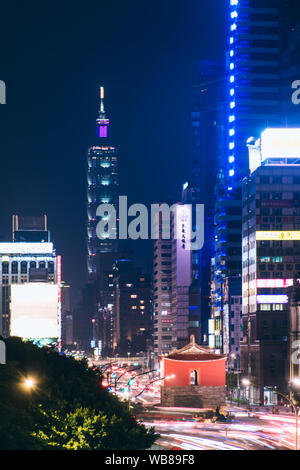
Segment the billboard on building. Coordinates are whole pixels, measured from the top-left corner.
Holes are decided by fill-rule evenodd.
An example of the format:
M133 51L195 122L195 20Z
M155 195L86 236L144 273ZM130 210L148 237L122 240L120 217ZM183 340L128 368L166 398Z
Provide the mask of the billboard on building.
M54 284L33 282L33 283L15 284L11 285L11 302L10 335L17 336L27 339L32 338L36 339L47 338L59 338L59 320L58 297L58 285Z
M23 254L53 254L53 242L47 242L43 243L39 242L0 242L0 254L14 254L18 255Z
M267 128L262 132L261 137L261 148L262 160L265 160L267 158L300 158L300 128Z
M184 286L189 286L191 282L191 242L192 220L192 206L189 204L185 204L181 205L179 203L176 207L176 222L175 226L176 234L176 242L177 246L176 253L177 277L177 285Z

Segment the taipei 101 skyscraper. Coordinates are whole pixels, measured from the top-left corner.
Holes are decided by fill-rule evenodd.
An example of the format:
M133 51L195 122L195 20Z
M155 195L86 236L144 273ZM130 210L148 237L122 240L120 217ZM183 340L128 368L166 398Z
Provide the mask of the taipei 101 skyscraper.
M97 208L100 204L107 203L114 205L117 211L118 193L118 164L117 151L116 147L112 145L109 133L109 120L106 115L104 107L104 89L101 85L100 90L100 104L99 115L96 121L96 138L95 145L89 148L88 152L87 161L88 166L87 171L87 246L87 266L89 279L95 278L97 273L97 255L100 253L113 253L117 251L117 240L111 239L101 239L97 238L96 231L97 224L100 219L96 214Z

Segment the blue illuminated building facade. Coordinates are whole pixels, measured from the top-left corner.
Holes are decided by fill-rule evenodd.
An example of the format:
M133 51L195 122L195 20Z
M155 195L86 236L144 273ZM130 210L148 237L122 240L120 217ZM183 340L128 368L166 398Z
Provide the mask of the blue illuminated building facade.
M210 312L209 300L210 294L210 260L214 253L214 189L217 179L217 174L224 160L223 154L226 143L226 129L225 122L226 112L225 89L225 71L222 63L210 60L201 60L198 64L198 73L197 80L193 88L192 133L192 176L190 181L184 185L183 202L196 204L200 203L204 204L204 245L200 251L194 251L191 256L192 272L192 283L190 291L190 303L194 313L197 305L199 318L201 326L197 342L207 343L208 323Z
M247 140L253 136L259 135L265 127L279 126L281 120L280 109L280 92L281 48L279 0L228 0L228 46L226 58L227 101L226 124L226 143L223 166L219 169L217 183L215 187L215 253L211 278L211 306L212 322L210 322L210 346L221 352L230 350L229 345L224 343L224 331L229 328L224 321L224 300L225 284L230 286L230 278L236 283L236 276L241 276L242 266L242 200L241 181L248 173L248 161Z
M285 29L287 33L284 38L284 50L282 59L283 67L281 79L282 117L282 124L291 127L298 127L300 123L300 91L299 93L300 85L300 8L297 15L295 14L288 16L287 25Z
M280 122L280 97L279 93L280 75L280 38L279 15L279 0L229 0L230 4L229 13L229 27L227 59L228 85L228 144L227 153L228 175L231 181L242 178L247 174L248 167L246 142L249 137L259 135L265 127L276 127Z

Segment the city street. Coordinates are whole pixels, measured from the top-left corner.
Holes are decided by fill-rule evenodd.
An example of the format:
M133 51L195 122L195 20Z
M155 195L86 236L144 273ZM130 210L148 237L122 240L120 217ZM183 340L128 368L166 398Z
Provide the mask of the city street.
M249 410L245 407L227 403L226 412L231 417L231 421L225 422L213 422L209 419L198 419L200 409L185 408L160 407L160 381L155 382L145 389L146 384L150 382L145 375L135 377L129 390L127 380L135 375L131 373L125 373L119 382L117 395L123 400L129 400L133 406L139 402L145 409L137 412L137 418L149 428L153 426L160 437L156 443L161 449L210 450L295 450L295 419L294 414L283 407L279 407L279 413L273 414L271 407L253 407ZM111 370L118 374L123 374L126 369L114 365Z
M161 436L157 443L164 449L178 448L188 450L295 450L295 421L292 415L280 416L267 413L257 413L249 417L246 411L235 412L235 417L231 423L200 423L190 420L184 421L181 419L177 421L155 419L151 421L144 422L147 427L154 426L156 430Z

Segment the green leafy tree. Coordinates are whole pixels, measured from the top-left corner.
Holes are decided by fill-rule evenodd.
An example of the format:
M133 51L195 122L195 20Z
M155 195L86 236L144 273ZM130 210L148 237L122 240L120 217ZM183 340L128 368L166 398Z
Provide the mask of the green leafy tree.
M42 412L46 420L46 424L33 434L41 441L54 448L62 448L72 450L86 450L113 449L117 450L130 449L143 449L151 446L155 438L153 430L148 432L145 427L140 425L133 420L129 421L115 415L110 418L102 412L98 412L88 408L78 408L71 412L64 414L60 411L56 411ZM124 431L126 434L126 439L124 439Z
M141 424L137 422L126 405L101 386L102 376L98 369L89 367L86 361L77 361L72 358L61 355L52 348L40 348L29 342L24 342L17 338L8 338L6 342L7 364L0 366L0 449L45 449L54 448L75 450L80 449L148 449L158 437L152 429L148 430ZM22 381L29 376L36 380L36 386L30 391L23 390Z

